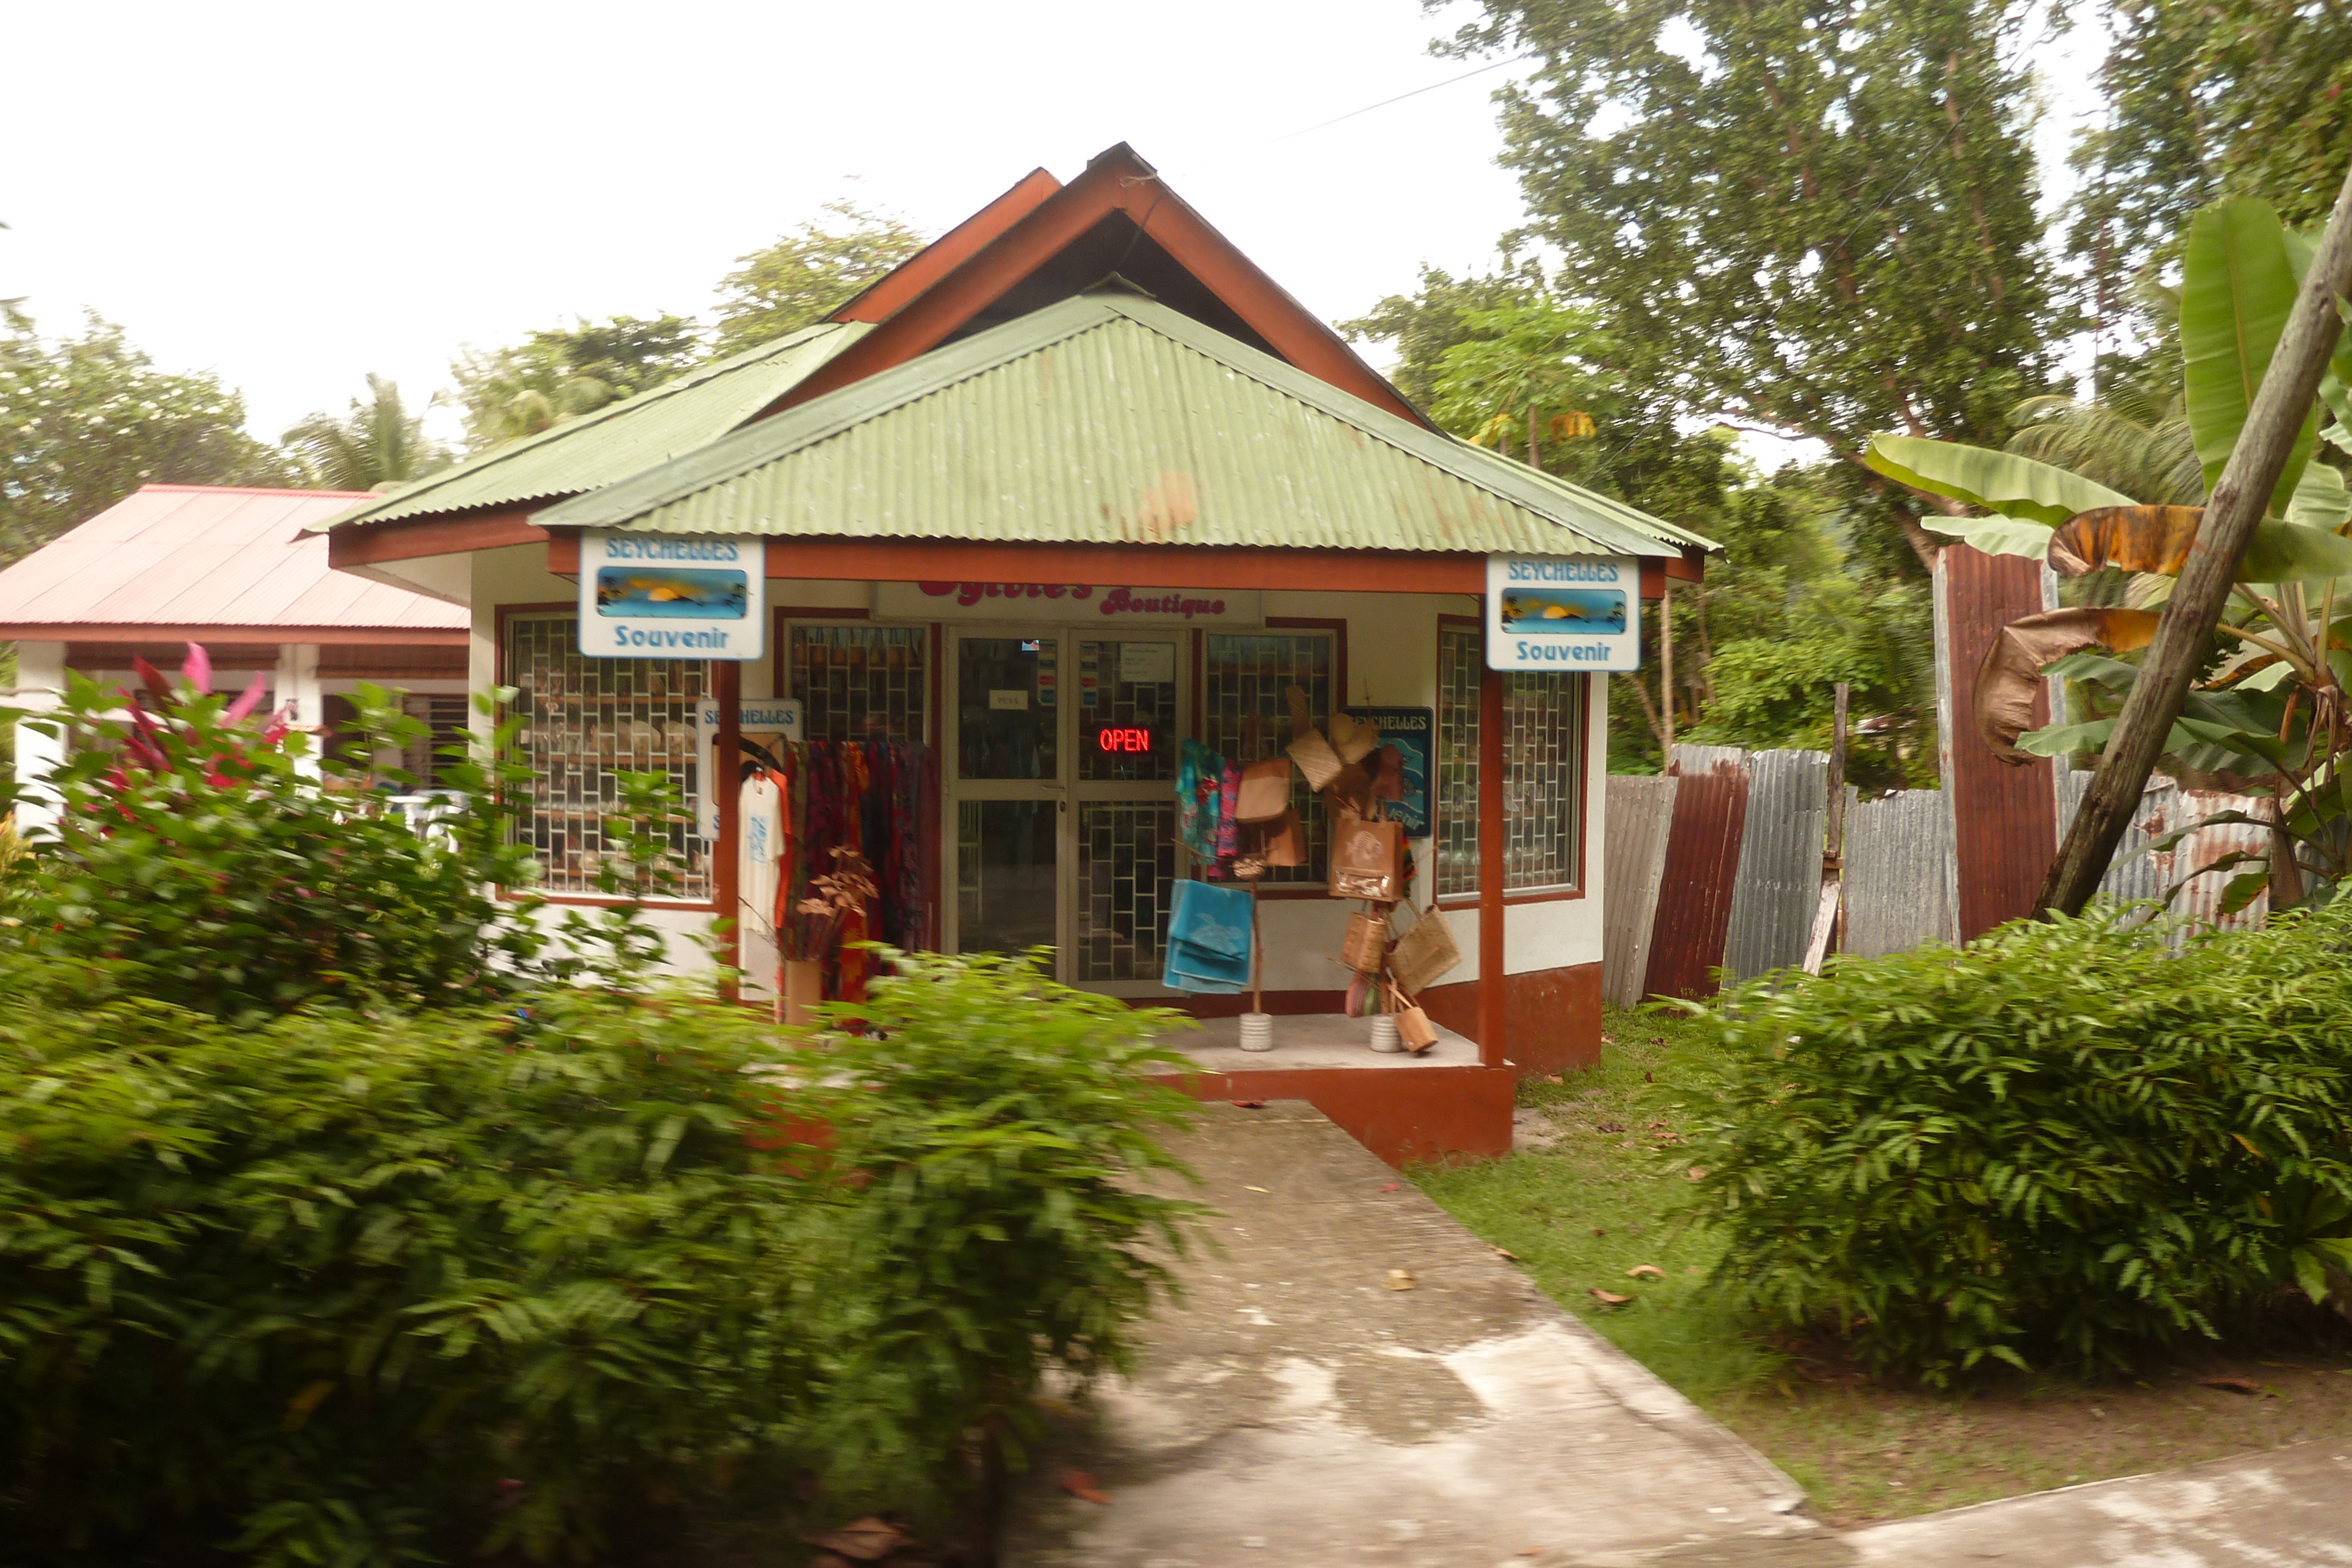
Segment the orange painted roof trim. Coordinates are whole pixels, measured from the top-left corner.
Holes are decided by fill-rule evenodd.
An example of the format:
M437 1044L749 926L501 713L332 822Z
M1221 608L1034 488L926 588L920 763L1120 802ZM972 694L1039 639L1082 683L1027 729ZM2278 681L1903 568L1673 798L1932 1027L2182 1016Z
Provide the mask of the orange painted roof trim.
M1123 212L1246 323L1284 360L1346 392L1426 427L1430 421L1359 357L1333 329L1302 306L1169 187L1151 166L1122 142L1095 158L1084 172L900 305L871 331L760 413L762 419L911 360L937 346L1113 212ZM874 285L870 295L890 288L896 273ZM929 250L899 269L907 272L924 261ZM1004 204L1029 182L991 205Z
M1064 188L1056 178L1042 167L1032 171L1007 191L851 299L829 317L835 322L883 322Z

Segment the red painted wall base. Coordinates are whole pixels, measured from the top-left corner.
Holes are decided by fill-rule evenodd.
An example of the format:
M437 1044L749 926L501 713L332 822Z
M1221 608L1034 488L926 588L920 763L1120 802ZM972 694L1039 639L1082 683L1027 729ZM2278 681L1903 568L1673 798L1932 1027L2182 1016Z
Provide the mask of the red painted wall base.
M1283 1069L1163 1076L1157 1080L1202 1100L1306 1100L1391 1166L1450 1158L1491 1158L1510 1152L1515 1073L1467 1066L1379 1069Z
M1508 1059L1519 1077L1587 1070L1599 1064L1601 1053L1602 986L1601 965L1591 964L1509 975L1505 980L1505 1036ZM1417 998L1433 1019L1442 1026L1475 1039L1478 983L1432 986Z

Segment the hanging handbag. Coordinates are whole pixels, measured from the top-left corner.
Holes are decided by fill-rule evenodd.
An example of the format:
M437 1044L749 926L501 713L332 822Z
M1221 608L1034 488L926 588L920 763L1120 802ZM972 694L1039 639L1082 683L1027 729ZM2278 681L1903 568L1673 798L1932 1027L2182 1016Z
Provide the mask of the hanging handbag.
M1289 758L1296 763L1311 789L1318 791L1329 786L1341 771L1341 758L1320 731L1309 727L1291 741L1286 749Z
M1271 821L1254 825L1252 831L1256 835L1254 848L1263 857L1264 865L1276 868L1299 866L1307 863L1307 850L1302 822L1296 809L1286 809L1282 816Z
M1328 887L1330 896L1393 903L1402 895L1402 847L1401 823L1342 815L1334 822Z
M1433 906L1417 916L1414 924L1394 944L1391 956L1391 974L1397 986L1408 996L1415 996L1460 964L1462 956L1448 923Z
M1361 974L1377 975L1385 965L1389 948L1389 925L1385 915L1360 911L1351 917L1343 941L1340 957L1346 967Z
M1276 821L1290 808L1292 765L1286 756L1249 764L1243 768L1235 811L1236 821L1247 824Z

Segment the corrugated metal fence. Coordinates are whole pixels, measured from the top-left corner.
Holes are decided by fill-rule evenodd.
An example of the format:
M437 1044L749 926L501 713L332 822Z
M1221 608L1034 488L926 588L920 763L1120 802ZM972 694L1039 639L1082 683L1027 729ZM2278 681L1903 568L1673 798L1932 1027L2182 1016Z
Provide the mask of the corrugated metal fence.
M1608 1001L1624 1007L1650 995L1706 996L1717 989L1716 970L1741 979L1802 963L1817 904L1825 825L1827 756L1811 751L1743 752L1737 748L1677 746L1666 778L1612 777L1609 781L1603 986ZM1941 790L1911 790L1864 801L1849 788L1844 852L1844 934L1840 951L1874 957L1956 938L1954 831L1948 802ZM2137 853L2164 832L2231 810L2262 817L2267 800L2182 789L2160 775L2152 783L2102 885L2102 895L2119 901L2161 898L2177 882L2237 851L2266 848L2267 829L2259 824L2223 824L2194 832L2168 852ZM2216 912L2235 866L2192 877L2170 910L2187 921L2234 930L2258 923L2266 902L2223 917ZM2090 775L2072 772L2058 779L2063 828L2077 810Z

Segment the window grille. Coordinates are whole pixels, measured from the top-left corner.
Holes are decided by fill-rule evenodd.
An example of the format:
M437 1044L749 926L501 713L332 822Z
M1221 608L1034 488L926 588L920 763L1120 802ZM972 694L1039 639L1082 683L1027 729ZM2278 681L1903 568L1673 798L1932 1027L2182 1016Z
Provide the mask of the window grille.
M578 653L575 617L532 615L509 621L505 683L517 688L516 710L523 721L521 749L535 776L530 810L517 829L542 867L542 890L558 894L596 894L598 871L607 852L605 821L620 810L617 771L667 773L683 803L682 821L669 825L676 896L704 901L712 895L705 846L692 830L699 791L694 741L694 713L707 688L707 664L688 661L592 658Z
M857 741L878 738L918 744L928 742L929 638L928 628L859 624L793 624L788 640L790 693L803 704L804 735L811 740Z
M1505 846L1506 891L1571 889L1578 884L1583 782L1580 768L1580 737L1588 697L1586 676L1555 672L1511 672L1504 674ZM1437 793L1433 828L1437 893L1442 898L1477 892L1479 691L1484 659L1481 632L1477 628L1442 627L1440 632Z
M431 789L440 784L444 771L457 760L444 755L445 749L469 741L470 714L469 699L464 695L407 695L401 699L404 714L425 724L426 734L403 747L400 768L417 781L417 789Z
M1282 755L1291 735L1286 688L1295 683L1307 691L1310 714L1319 722L1328 722L1334 700L1335 637L1329 632L1270 632L1251 633L1211 633L1206 636L1201 729L1203 743L1230 760L1245 763ZM1303 866L1268 869L1263 884L1323 883L1328 878L1328 825L1324 803L1294 771L1292 804L1299 810L1307 845L1307 862Z
M1177 860L1177 812L1172 803L1103 801L1081 803L1078 809L1076 978L1079 982L1157 981L1161 975Z

